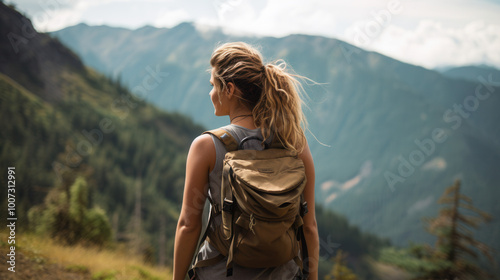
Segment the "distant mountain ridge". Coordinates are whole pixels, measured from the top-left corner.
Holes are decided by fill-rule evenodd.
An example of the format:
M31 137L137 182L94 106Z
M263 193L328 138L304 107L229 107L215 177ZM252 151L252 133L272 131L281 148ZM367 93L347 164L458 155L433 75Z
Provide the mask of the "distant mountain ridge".
M448 77L453 78L460 79L464 79L472 81L476 81L480 77L487 77L491 75L497 79L494 80L498 81L500 78L500 70L496 68L490 66L482 65L471 65L467 66L453 67L440 70L438 69L441 73Z
M241 40L261 46L263 56L271 60L283 58L300 74L324 84L319 86L305 85L309 95L307 115L311 130L320 141L328 146L321 145L308 133L308 137L315 160L317 172L317 198L319 202L342 213L362 228L390 238L400 245L407 245L409 241L434 241L423 229L421 217L436 215L438 206L436 202L442 191L458 177L462 179L464 193L472 197L474 204L500 218L500 206L494 198L500 196L500 190L496 187L500 179L497 169L500 164L500 110L500 79L494 75L472 80L452 79L438 72L407 64L373 52L368 52L336 39L304 35L292 35L281 38L228 36L219 31L201 32L188 22L169 29L149 27L133 30L119 29L103 26L94 27L81 24L51 33L83 57L85 62L105 73L119 75L124 82L131 86L133 92L164 108L184 112L210 129L227 123L227 119L213 117L213 108L208 97L209 87L208 61L213 48L220 42ZM141 90L140 86L149 68L157 67L169 75L160 86L148 91ZM500 250L500 241L496 238L500 228L499 219L480 230L478 238Z

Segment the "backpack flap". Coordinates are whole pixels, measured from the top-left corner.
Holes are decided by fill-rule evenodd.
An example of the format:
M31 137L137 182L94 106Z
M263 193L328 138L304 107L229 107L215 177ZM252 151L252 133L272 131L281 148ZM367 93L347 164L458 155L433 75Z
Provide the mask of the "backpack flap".
M236 201L243 201L246 203L238 203L238 207L248 215L252 214L259 219L270 221L280 221L294 218L299 213L300 207L300 197L304 189L306 182L305 170L302 160L297 157L295 153L282 149L271 149L262 151L248 150L231 152L226 154L225 162L225 166L230 166L233 173L231 177L233 187L232 191Z

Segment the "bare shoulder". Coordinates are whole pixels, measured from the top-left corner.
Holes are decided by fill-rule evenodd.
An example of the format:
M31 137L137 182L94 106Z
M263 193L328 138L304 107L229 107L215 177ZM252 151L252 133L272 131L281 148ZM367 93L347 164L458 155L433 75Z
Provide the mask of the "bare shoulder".
M211 135L207 134L202 134L194 139L191 145L191 148L189 149L204 149L215 148Z
M188 158L192 158L196 159L201 163L208 165L209 171L213 170L214 166L215 166L216 154L215 146L212 139L211 135L206 134L202 134L194 139L189 150Z

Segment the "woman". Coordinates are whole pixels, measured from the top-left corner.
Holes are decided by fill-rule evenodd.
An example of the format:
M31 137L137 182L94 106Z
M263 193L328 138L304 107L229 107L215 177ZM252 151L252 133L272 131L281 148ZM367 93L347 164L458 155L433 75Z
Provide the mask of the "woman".
M310 279L316 280L319 255L319 240L315 216L314 183L314 169L313 160L301 125L305 121L301 108L301 100L299 95L300 83L290 74L285 71L285 65L263 64L261 54L254 48L244 43L225 43L213 52L210 62L212 68L210 82L213 88L209 94L217 116L229 116L230 124L224 128L238 141L247 136L256 135L267 141L275 137L288 149L297 151L305 166L307 183L303 193L310 212L304 217L304 233L308 246ZM174 251L174 280L184 279L195 251L202 228L202 214L205 201L208 195L216 202L220 197L220 188L223 157L226 151L221 141L207 133L196 138L191 145L187 158L185 187L182 207L176 231ZM232 279L292 279L300 271L298 266L292 261L277 267L267 268L248 268L234 265ZM216 264L196 269L197 279L225 279L226 269L226 261L222 260ZM198 260L208 259L219 254L210 243L205 242L198 253ZM220 225L220 215L214 218L213 224Z

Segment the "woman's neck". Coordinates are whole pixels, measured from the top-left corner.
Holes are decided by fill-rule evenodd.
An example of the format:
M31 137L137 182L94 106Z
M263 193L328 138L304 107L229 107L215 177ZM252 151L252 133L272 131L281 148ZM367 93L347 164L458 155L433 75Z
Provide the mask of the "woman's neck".
M254 123L254 121L253 116L250 111L246 112L242 112L234 113L229 115L231 124L236 125L250 129L253 129L257 128Z

